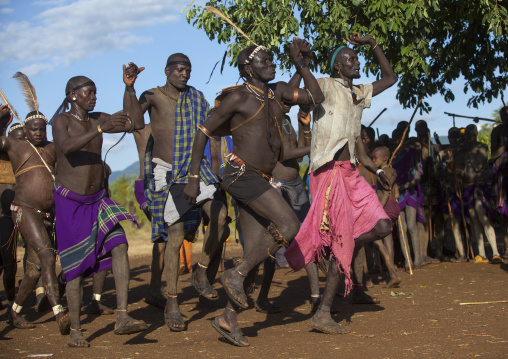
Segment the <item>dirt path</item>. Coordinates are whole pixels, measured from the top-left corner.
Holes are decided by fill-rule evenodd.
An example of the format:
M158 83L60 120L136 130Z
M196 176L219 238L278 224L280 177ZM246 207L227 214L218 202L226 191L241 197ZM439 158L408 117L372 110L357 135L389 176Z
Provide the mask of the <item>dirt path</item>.
M0 313L0 358L23 358L35 354L53 354L53 358L188 358L249 357L316 358L336 357L347 358L397 358L402 357L455 358L474 357L495 358L508 357L508 303L481 305L458 305L462 302L508 300L508 264L499 265L462 263L458 264L444 263L427 266L410 276L404 273L401 287L394 290L385 289L380 283L368 292L382 299L380 305L353 305L338 296L334 306L340 311L335 317L350 333L339 336L324 335L310 329L309 287L304 271L292 273L287 269L277 270L270 295L274 303L282 308L282 313L268 316L257 312L253 308L239 313L240 325L251 344L250 348L238 348L224 341L210 326L210 321L222 310L208 308L199 303L194 290L186 281L189 275L182 276L179 285L181 308L188 325L188 331L179 333L170 332L164 323L162 312L147 305L143 300L148 289L150 257L137 251L131 258L132 274L129 309L132 316L146 321L150 326L148 331L135 336L117 336L113 334L114 316L90 316L83 312L82 323L84 335L93 345L88 349L71 349L66 347L67 337L59 336L52 314L39 315L33 310L34 298L30 299L22 313L38 327L32 330L17 330L6 323L5 308ZM115 303L113 278L109 275L105 286L104 303L111 306ZM241 254L236 244L228 247L227 258ZM85 302L91 298L91 282L87 281L84 291ZM221 290L221 306L225 305L225 293Z

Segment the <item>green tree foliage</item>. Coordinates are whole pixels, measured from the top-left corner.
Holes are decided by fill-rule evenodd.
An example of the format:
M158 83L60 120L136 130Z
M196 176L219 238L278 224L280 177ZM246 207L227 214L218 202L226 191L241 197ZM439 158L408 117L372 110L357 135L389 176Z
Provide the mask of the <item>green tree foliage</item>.
M328 73L326 61L329 52L334 46L346 44L346 37L356 32L374 37L385 52L399 78L397 99L406 108L415 106L420 95L427 97L439 93L447 102L454 101L454 95L449 85L461 75L465 80L464 92L473 90L467 106L477 107L486 101L491 102L507 85L508 61L508 14L506 1L494 0L399 0L326 0L322 1L302 0L267 0L263 2L251 0L213 0L206 3L219 9L257 43L264 45L272 52L281 70L290 70L292 65L289 55L289 43L295 35L304 38L312 43L316 58L312 65L312 70ZM218 17L192 4L186 14L187 21L205 32L209 39L228 44L228 53L234 66L239 51L247 45L246 40ZM379 76L379 67L367 45L356 50L365 58L364 72ZM430 107L424 102L424 110L429 111Z
M127 175L123 174L114 181L110 184L111 199L117 202L121 205L128 210L131 202L133 202L134 206L135 206L138 224L142 227L149 223L144 213L140 210L134 194L134 183L138 175Z

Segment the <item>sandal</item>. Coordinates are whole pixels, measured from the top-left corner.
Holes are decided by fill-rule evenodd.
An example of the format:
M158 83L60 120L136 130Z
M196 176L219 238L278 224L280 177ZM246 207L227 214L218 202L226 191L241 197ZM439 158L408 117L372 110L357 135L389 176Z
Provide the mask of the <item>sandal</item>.
M116 335L123 335L132 334L144 331L149 328L148 327L148 326L144 321L140 320L136 320L130 317L128 317L122 324L121 326L117 327L116 323L114 333Z
M35 328L35 325L31 323L24 318L20 316L19 316L14 320L11 319L10 322L13 326L19 329L31 329Z
M227 271L225 271L218 276L224 288L226 293L231 301L241 308L246 309L248 308L247 299L242 287L238 285L233 283L229 283L225 281ZM245 299L244 303L240 302L239 299Z
M499 256L493 256L492 260L491 261L492 264L502 264L503 262L502 258Z
M67 313L63 316L58 320L57 319L57 324L59 328L59 331L61 335L65 335L69 334L71 325L70 314L71 313Z
M241 347L245 347L250 345L243 335L243 334L240 328L237 329L232 332L227 331L227 330L220 327L219 317L216 317L211 323L212 327L224 337L232 343L237 346Z
M256 300L255 305L255 310L258 312L266 314L274 314L282 312L281 308L277 306L272 305L272 304L267 302L266 305L263 305L259 304Z
M195 272L193 271L189 280L191 284L196 290L199 294L199 295L204 297L209 300L218 300L219 298L218 294L208 282L206 283L195 283L194 279L195 277ZM212 295L215 294L214 296Z
M180 332L186 330L186 326L182 316L181 313L177 313L173 312L174 313L165 313L164 318L165 316L165 322L168 327L171 331ZM170 320L173 321L179 322L179 323L183 324L183 327L179 327L173 326L170 324Z

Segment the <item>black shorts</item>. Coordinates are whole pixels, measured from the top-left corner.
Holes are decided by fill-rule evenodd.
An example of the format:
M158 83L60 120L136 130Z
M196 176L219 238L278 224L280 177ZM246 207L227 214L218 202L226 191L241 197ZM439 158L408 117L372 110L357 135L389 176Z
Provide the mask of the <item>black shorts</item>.
M267 191L274 187L253 168L251 166L244 164L245 172L240 175L240 166L235 163L232 164L228 161L225 166L223 178L223 185L229 194L234 198L236 202L243 205L247 205L252 201L260 196Z

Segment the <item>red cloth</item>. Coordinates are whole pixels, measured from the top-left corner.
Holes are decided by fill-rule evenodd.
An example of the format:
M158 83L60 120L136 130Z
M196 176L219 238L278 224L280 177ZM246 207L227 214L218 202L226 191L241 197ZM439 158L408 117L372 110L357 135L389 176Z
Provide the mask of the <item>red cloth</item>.
M390 220L391 220L392 224L395 224L400 214L400 208L398 202L394 199L388 199L387 203L385 204L384 209Z
M350 276L350 267L356 238L372 230L380 219L389 219L379 201L375 192L359 173L356 167L348 161L331 161L310 174L309 186L313 201L310 210L297 235L285 252L286 259L293 270L298 270L325 255L325 247L329 247L340 271L345 275L346 295L353 285ZM323 223L328 221L328 226ZM328 199L325 198L328 191Z

